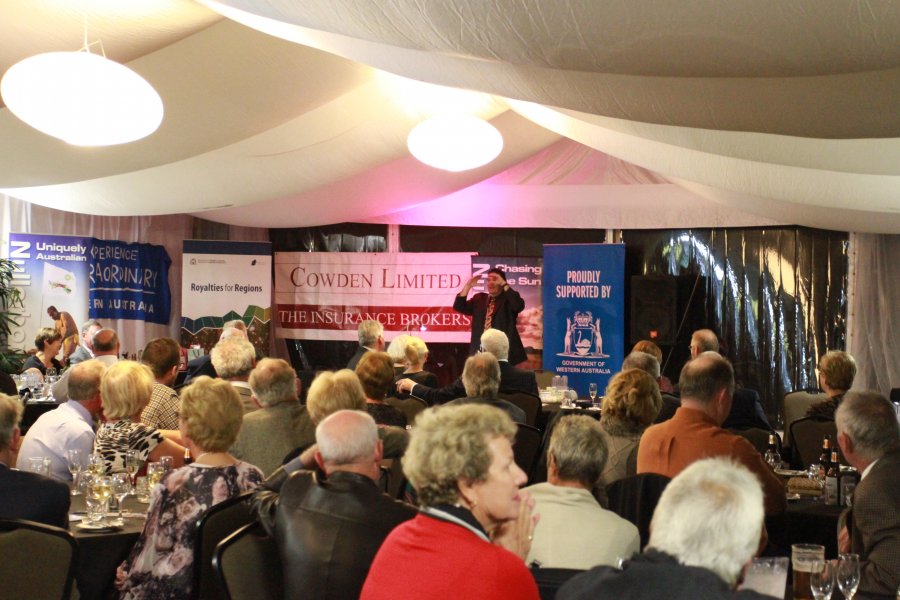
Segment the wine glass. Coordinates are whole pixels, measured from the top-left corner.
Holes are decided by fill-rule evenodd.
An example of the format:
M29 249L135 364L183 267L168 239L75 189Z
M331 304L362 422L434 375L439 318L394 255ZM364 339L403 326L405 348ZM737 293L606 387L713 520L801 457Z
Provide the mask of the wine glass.
M102 507L102 513L105 514L108 512L109 501L113 494L111 481L110 477L100 476L94 476L89 489L89 494L92 500L99 502Z
M589 395L592 401L592 405L596 406L597 404L596 400L598 389L597 383L589 383Z
M147 464L147 474L148 486L152 489L161 479L165 472L163 465L158 462L151 462Z
M88 463L88 471L95 476L99 476L104 474L106 470L105 462L101 454L97 453L93 453L89 458Z
M135 450L126 451L124 462L125 470L133 487L136 483L136 475L141 463L140 458Z
M810 588L815 600L830 600L832 596L835 582L835 565L830 561L817 561L812 564L812 569L810 573Z
M123 520L122 507L124 500L131 492L131 478L129 474L125 473L116 473L111 478L112 491L115 495L118 501L118 518L120 522Z
M836 575L838 586L846 600L852 600L856 592L860 579L860 571L859 558L858 554L847 553L845 554L840 554Z
M68 449L66 455L67 463L67 467L72 476L73 482L71 493L73 496L81 494L78 489L79 480L79 476L84 467L82 452L78 449Z

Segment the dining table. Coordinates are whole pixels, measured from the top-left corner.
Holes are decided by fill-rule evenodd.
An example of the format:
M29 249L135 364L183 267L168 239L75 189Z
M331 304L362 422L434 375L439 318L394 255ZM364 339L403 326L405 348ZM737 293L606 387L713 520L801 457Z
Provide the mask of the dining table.
M128 555L138 538L144 525L148 504L140 501L133 495L127 496L122 505L123 520L117 526L106 529L96 530L85 528L86 507L83 493L71 497L69 530L74 536L78 545L78 556L75 572L76 584L81 600L101 600L118 597L113 585L117 568ZM118 518L118 511L110 511L104 520L115 522Z

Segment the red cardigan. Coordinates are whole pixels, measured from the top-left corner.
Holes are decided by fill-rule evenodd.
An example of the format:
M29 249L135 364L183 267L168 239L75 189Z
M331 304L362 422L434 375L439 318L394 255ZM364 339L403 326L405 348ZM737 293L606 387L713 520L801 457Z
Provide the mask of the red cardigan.
M361 593L361 600L395 600L399 598L465 600L539 600L539 595L534 579L522 559L505 549L486 541L465 527L420 513L415 518L400 525L391 532L375 557Z

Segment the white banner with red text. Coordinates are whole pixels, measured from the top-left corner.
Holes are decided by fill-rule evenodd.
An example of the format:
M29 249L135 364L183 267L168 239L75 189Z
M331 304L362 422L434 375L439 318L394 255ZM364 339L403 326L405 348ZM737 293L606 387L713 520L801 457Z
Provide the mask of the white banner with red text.
M278 252L275 256L275 303L280 325L276 330L277 337L296 339L357 341L357 327L362 320L373 319L383 323L387 340L400 333L413 333L427 342L450 342L469 343L471 318L452 310L454 297L471 276L471 253L334 253Z

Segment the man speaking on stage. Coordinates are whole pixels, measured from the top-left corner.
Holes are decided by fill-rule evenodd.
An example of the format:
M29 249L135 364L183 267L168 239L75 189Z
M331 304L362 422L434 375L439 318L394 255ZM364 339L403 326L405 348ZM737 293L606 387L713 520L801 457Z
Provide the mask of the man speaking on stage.
M515 365L525 361L527 357L516 327L517 316L525 307L524 301L518 292L511 288L507 282L505 272L498 268L491 268L487 274L487 293L477 293L467 300L468 293L478 282L480 277L476 276L470 279L456 296L453 307L457 311L472 317L472 324L470 354L478 351L482 333L488 329L493 328L505 332L509 340L509 363Z

